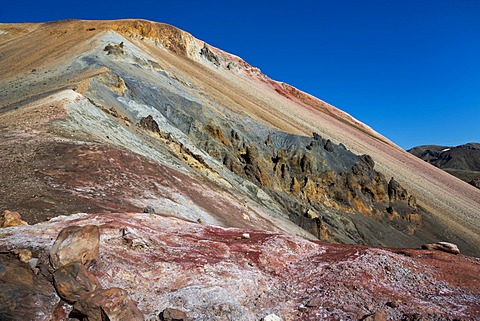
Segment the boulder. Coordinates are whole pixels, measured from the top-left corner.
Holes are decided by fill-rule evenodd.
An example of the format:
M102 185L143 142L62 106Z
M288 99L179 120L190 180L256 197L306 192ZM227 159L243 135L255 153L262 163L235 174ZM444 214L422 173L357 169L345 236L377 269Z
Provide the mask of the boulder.
M50 261L53 267L57 269L62 266L74 262L78 262L82 264L87 264L98 258L99 248L100 234L98 226L93 225L81 226L70 226L63 229L59 234L55 242L50 251Z
M9 211L10 210L5 210L0 218L0 228L12 227L16 226L27 225L29 224L21 219L21 215L17 212Z
M118 288L113 288L105 290L99 290L83 295L74 305L73 314L78 315L89 321L102 321L106 320L113 321L123 321L127 320L132 321L143 321L144 319L143 315L125 290Z
M149 116L143 117L140 121L140 126L146 130L156 133L159 133L160 131L158 123L155 121L152 115L147 115Z
M161 312L158 318L162 321L185 321L187 320L187 316L185 312L177 309L171 308L167 308Z
M96 278L89 273L84 265L77 262L73 262L63 266L54 272L54 284L58 294L66 301L70 303L75 303L81 296L94 291L100 287L100 286Z
M43 276L34 274L27 264L20 262L14 255L8 254L0 254L0 320L18 320L41 321L47 321L51 320L56 306L60 299L57 295L53 286Z
M459 254L460 252L458 246L452 243L446 242L438 242L436 243L426 244L422 245L423 250L424 249L431 250L435 250L442 251L454 254Z
M282 321L282 319L278 316L275 314L270 314L268 315L263 318L262 317L262 321Z

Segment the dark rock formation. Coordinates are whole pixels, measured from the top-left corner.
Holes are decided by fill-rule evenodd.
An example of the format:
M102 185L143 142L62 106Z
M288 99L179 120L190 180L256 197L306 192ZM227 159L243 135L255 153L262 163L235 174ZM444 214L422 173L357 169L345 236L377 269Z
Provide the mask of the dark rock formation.
M480 143L468 143L468 144L456 146L444 146L430 145L418 146L408 150L408 152L445 171L452 175L453 175L478 188L480 188Z
M176 309L171 308L167 308L161 312L158 318L162 321L186 321L188 320L186 312Z
M50 261L53 267L56 269L73 262L78 262L85 265L90 263L98 258L100 234L97 226L91 225L83 227L75 226L71 226L64 229L60 232L50 252Z
M216 66L220 66L220 63L218 57L211 51L206 43L204 43L204 47L200 50L200 55L202 56L206 59L211 62Z
M141 119L140 122L140 126L146 130L156 133L160 133L160 130L158 124L153 118L151 115L148 115L148 116Z
M122 41L120 44L108 44L104 49L107 53L107 55L111 55L110 54L117 56L125 53L124 50L124 45Z

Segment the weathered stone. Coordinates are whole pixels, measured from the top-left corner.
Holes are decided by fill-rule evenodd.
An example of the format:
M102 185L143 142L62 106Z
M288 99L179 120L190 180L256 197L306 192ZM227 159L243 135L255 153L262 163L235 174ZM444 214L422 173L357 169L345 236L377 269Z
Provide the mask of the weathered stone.
M454 254L459 254L460 252L458 246L452 243L446 242L438 242L436 243L426 244L422 245L423 250L424 249L431 250L435 250L442 251Z
M21 219L21 215L17 212L9 211L10 210L5 210L0 218L0 228L12 227L16 226L27 225L29 224Z
M14 250L13 253L17 255L20 261L24 263L28 263L32 258L32 254L30 250L26 249L21 249L19 250Z
M187 318L187 314L183 311L177 309L171 308L167 308L161 312L159 316L160 320L163 321L184 321L188 320Z
M102 321L106 320L113 321L123 321L127 320L132 321L143 321L144 317L136 305L131 299L125 290L118 288L112 288L105 290L99 290L83 295L74 305L74 312L86 317L88 321Z
M96 278L88 272L84 265L77 262L73 262L63 266L54 272L54 284L58 294L67 302L74 303L84 294L95 291L100 286Z
M361 320L368 321L386 321L387 319L387 313L383 310L379 310L374 313L363 317Z
M98 226L93 225L81 226L70 226L62 230L59 234L55 242L50 251L50 262L55 269L72 262L78 262L82 264L87 264L93 260L97 259L99 251L100 232L99 231Z
M262 317L262 321L282 321L282 319L278 316L275 314L270 314L268 315L263 318Z
M19 261L14 255L6 254L0 254L0 320L17 320L40 321L47 321L52 320L53 312L59 300L54 288L43 276L33 274L28 265Z

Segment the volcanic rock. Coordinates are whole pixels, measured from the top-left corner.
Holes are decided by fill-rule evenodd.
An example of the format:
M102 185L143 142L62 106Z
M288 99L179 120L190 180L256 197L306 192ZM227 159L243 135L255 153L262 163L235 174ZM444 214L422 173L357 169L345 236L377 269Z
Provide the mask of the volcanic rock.
M431 250L435 250L442 251L454 254L459 254L460 252L458 246L452 243L446 242L436 242L438 243L426 244L422 245L423 250L424 249Z
M99 290L83 295L74 305L74 309L72 312L75 314L79 314L85 317L90 321L102 321L106 320L115 321L122 321L126 320L133 321L143 321L144 317L136 305L131 299L125 290L117 288L113 288L106 290Z
M54 310L59 300L53 285L40 275L34 275L28 265L19 261L15 256L7 254L0 254L0 320L15 320L50 321Z
M186 321L188 320L186 312L176 309L171 308L167 308L161 312L159 316L160 320L163 321Z
M89 273L84 265L77 262L75 262L64 265L54 272L54 284L57 291L61 298L70 303L75 303L83 295L94 291L100 287L96 278Z
M57 269L62 266L70 263L77 262L85 265L97 259L99 251L99 247L100 235L98 227L94 225L88 225L86 226L70 226L65 228L59 233L57 238L50 251L50 261L53 267Z
M24 225L29 224L21 219L21 215L17 212L13 212L8 210L5 210L0 218L0 228L12 227L17 226Z

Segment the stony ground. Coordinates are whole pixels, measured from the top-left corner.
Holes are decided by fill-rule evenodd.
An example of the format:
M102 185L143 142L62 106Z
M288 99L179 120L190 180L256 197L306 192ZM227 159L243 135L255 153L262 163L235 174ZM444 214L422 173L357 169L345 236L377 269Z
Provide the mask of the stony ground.
M260 230L246 230L203 225L157 214L80 214L55 218L50 221L31 226L23 226L0 229L0 253L28 248L39 261L36 266L44 266L40 271L48 277L48 254L58 233L67 226L97 225L100 231L100 249L98 258L89 270L99 281L103 288L121 288L126 290L148 320L157 320L157 315L167 307L185 311L190 320L258 320L273 313L283 320L358 320L370 314L385 315L390 320L476 320L480 315L480 261L476 258L436 251L408 249L371 248L358 246L332 245Z

